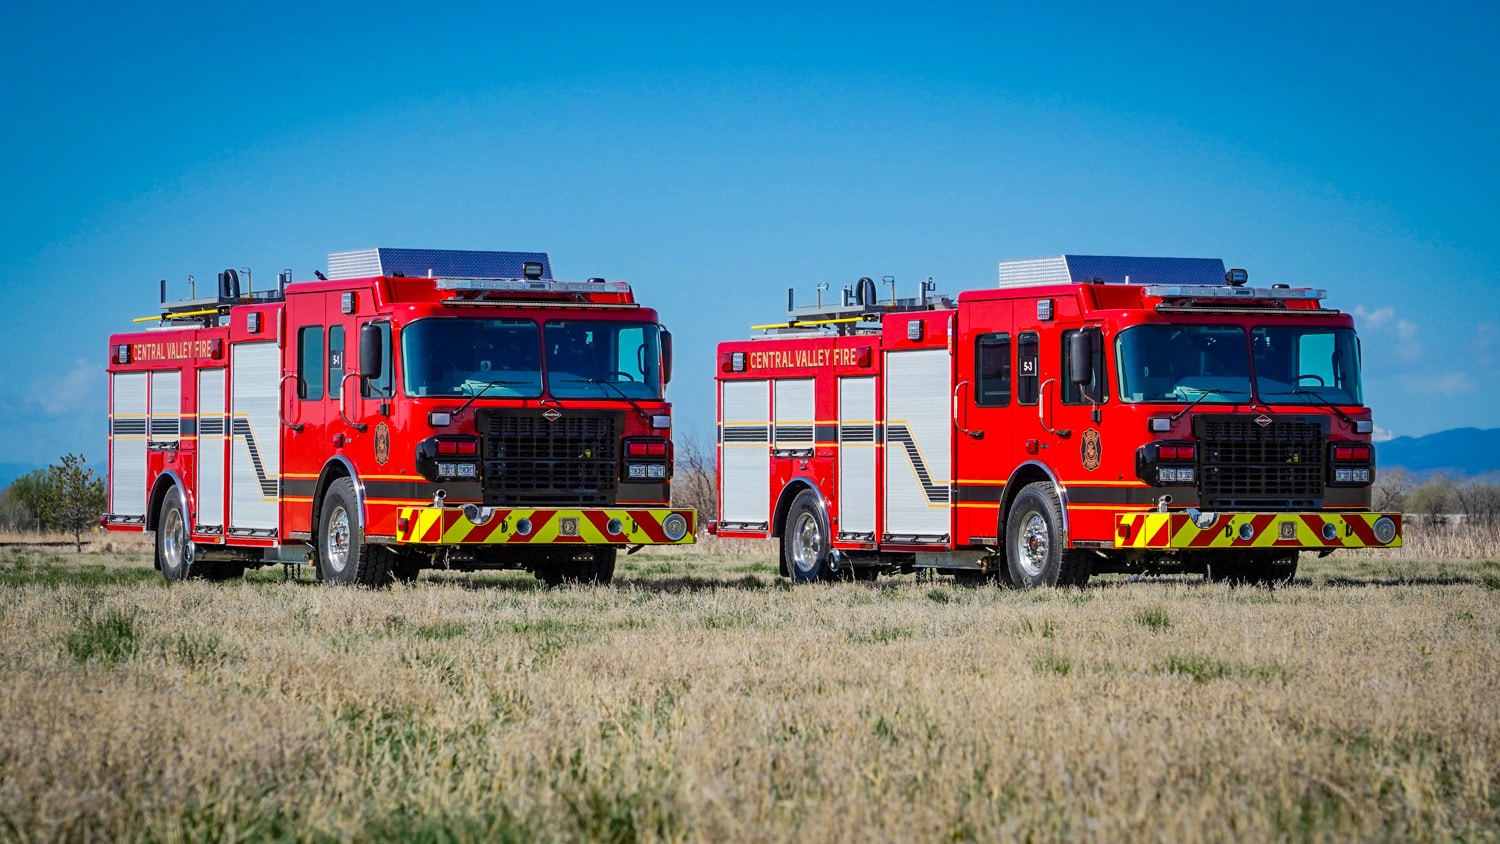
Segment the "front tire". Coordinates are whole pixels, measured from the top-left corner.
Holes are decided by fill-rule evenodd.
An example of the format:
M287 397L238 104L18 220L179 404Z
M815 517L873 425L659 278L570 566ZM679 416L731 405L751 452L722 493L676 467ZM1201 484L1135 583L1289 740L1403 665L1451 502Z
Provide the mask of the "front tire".
M794 499L788 512L786 524L781 540L782 559L786 570L794 583L806 583L832 578L831 561L832 553L828 523L819 495L814 490L802 490Z
M173 486L167 493L162 502L158 517L155 540L155 563L168 583L181 581L189 578L195 554L195 547L191 540L187 511L183 495L178 487Z
M1013 502L1006 524L1006 560L1011 582L1017 588L1032 588L1044 586L1084 586L1090 575L1089 560L1084 554L1064 548L1063 541L1061 503L1053 486L1045 482L1036 482L1024 487Z
M344 477L334 481L325 492L320 515L318 541L318 562L320 578L326 582L344 585L385 586L391 582L394 554L389 548L365 543L361 510L352 478Z

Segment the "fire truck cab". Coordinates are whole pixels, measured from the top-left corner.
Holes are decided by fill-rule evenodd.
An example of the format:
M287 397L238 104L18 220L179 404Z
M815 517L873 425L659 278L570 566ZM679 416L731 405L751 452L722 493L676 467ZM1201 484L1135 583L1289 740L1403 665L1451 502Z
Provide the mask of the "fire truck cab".
M413 579L421 568L525 568L547 582L611 580L617 548L694 542L694 511L670 508L671 409L663 394L671 373L671 336L623 281L554 281L546 253L405 249L370 249L330 254L328 274L293 284L288 270L269 291L240 290L240 272L221 272L215 295L168 303L165 280L153 327L109 339L110 434L107 529L156 533L156 565L167 579L237 577L249 566L310 560L323 581L369 585Z
M758 337L719 345L719 512L709 528L721 536L780 537L782 574L801 581L927 568L975 580L988 577L1022 587L1084 584L1093 573L1195 571L1217 580L1269 583L1292 579L1300 552L1400 545L1401 515L1370 512L1375 465L1373 423L1361 393L1359 344L1350 315L1322 306L1322 290L1247 286L1248 274L1214 259L1066 256L1001 262L998 286L937 297L929 279L916 299L881 298L869 277L845 289L840 303L790 307L787 322L755 327Z

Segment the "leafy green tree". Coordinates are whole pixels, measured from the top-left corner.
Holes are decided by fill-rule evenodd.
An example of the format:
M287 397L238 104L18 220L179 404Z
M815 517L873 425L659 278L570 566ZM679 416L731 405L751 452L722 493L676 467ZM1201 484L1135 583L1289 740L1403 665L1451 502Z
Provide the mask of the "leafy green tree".
M46 471L40 498L38 514L44 527L72 534L75 541L75 550L81 553L81 538L84 531L97 524L107 504L106 488L103 479L94 477L93 471L85 466L85 458L81 455L68 454L62 458L61 465L50 465Z

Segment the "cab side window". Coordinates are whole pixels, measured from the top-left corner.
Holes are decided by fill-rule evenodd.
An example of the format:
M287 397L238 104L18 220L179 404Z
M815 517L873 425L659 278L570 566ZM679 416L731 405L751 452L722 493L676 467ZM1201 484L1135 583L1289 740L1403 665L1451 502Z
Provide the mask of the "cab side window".
M1011 396L1011 337L1005 333L982 334L976 339L974 385L974 400L977 407L1004 407L1009 405Z
M344 330L343 325L335 325L329 328L328 337L328 381L330 397L337 399L341 397L345 363L344 357L345 353Z
M306 326L298 329L297 395L300 400L316 400L322 398L324 385L323 350L323 326Z

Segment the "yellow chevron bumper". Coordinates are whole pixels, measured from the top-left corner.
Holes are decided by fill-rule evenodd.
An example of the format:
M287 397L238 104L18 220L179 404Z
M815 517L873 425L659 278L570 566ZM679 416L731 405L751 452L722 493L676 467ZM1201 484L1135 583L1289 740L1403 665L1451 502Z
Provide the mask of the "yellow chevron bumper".
M489 544L686 545L695 543L696 512L689 509L524 509L470 507L403 507L398 511L397 543L433 545Z
M1364 513L1201 513L1196 520L1186 512L1154 513L1119 514L1116 520L1115 547L1123 549L1193 549L1244 548L1327 549L1377 547L1399 547L1402 543L1402 518L1400 514Z

